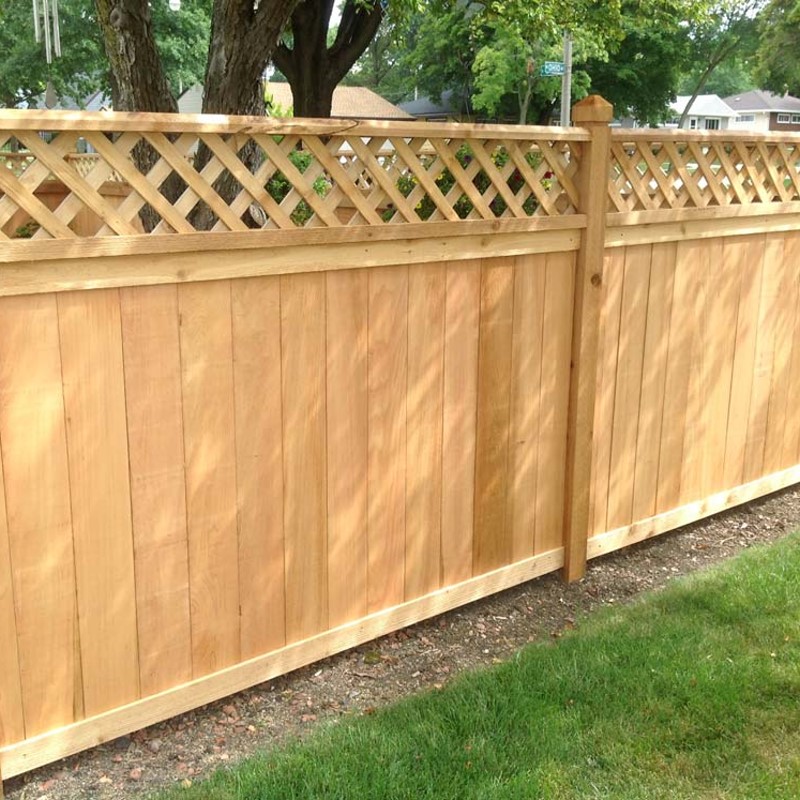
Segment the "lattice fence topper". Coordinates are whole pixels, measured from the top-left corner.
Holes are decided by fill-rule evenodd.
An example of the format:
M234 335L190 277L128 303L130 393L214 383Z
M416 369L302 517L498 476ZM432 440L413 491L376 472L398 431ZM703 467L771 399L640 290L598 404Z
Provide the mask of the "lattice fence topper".
M162 132L150 129L143 131L64 130L46 134L33 130L0 130L0 237L67 238L95 236L237 231L313 227L370 226L438 221L485 220L576 214L579 137L528 140L516 136L489 138L430 135L362 135L365 126L359 125L359 134L312 135L296 123L290 133Z
M613 142L608 191L610 211L623 212L739 205L800 201L800 141L744 141L740 139L688 140L669 140L662 136L654 141L643 138L629 141L616 134Z

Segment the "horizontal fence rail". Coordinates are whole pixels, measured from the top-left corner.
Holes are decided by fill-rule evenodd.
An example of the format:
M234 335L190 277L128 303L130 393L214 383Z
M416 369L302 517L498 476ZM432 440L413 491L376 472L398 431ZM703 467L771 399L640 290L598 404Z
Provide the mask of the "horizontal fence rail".
M0 739L0 776L13 776L547 572L579 579L590 559L800 481L800 275L800 135L612 129L606 101L589 97L574 108L575 128L64 112L0 112Z

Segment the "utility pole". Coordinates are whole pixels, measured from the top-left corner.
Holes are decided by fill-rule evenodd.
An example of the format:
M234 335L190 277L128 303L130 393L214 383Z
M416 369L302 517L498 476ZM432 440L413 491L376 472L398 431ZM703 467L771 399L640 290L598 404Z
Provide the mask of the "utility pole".
M571 100L572 64L572 35L565 30L563 40L563 55L564 69L562 77L560 125L565 127L570 125Z

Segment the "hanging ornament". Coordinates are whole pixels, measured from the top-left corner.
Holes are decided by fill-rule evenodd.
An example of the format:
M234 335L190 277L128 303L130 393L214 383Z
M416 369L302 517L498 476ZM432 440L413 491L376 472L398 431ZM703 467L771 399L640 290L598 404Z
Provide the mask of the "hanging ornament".
M37 43L41 43L44 38L46 60L48 64L52 63L54 57L61 57L62 53L61 49L60 26L58 7L58 0L32 0L33 4L34 27L35 39Z
M58 104L58 96L54 86L52 80L48 80L44 99L46 109L52 109Z

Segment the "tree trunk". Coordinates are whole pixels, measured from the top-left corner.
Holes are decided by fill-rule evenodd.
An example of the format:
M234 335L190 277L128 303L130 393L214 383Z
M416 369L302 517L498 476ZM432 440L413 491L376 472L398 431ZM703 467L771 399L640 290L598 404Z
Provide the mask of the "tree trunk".
M112 85L113 102L115 110L132 111L177 112L177 104L171 93L153 35L151 16L147 0L95 0L99 24L102 30L104 45L114 78Z
M286 77L292 89L294 117L331 117L334 89L369 46L379 27L384 14L379 1L346 0L335 39L331 45L327 47L327 38L334 0L304 0L297 7L291 17L292 46L281 44L274 52L274 63Z
M261 0L256 9L253 0L214 0L203 104L203 111L229 114L264 115L264 101L261 78L297 0ZM111 66L114 106L118 111L178 112L177 103L171 93L153 35L148 0L95 0L106 51ZM160 157L149 145L142 143L135 148L134 155L138 168L145 174ZM229 203L241 188L226 171L215 184L215 189ZM216 219L201 202L192 217L192 222L199 230L211 227ZM186 186L174 174L162 187L162 193L171 201L176 199ZM152 230L159 218L147 205L141 215L146 230ZM260 156L257 148L250 144L242 155L244 163L252 167ZM195 157L195 166L199 171L208 161L211 153L201 144Z

